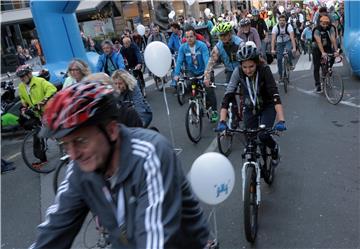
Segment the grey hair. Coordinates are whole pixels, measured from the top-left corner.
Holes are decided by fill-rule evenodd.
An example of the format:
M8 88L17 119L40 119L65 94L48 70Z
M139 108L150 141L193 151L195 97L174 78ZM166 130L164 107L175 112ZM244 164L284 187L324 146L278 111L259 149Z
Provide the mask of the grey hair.
M70 69L73 65L74 66L80 70L80 72L84 77L90 74L91 72L89 67L86 62L80 59L76 58L71 61L70 62L67 69L68 73Z
M118 79L122 80L130 91L133 91L136 85L137 85L137 81L130 73L125 70L117 70L113 72L112 77L111 77L114 82L117 78Z
M110 45L112 47L113 46L113 42L111 40L107 39L103 41L102 40L101 47L103 47L105 45Z

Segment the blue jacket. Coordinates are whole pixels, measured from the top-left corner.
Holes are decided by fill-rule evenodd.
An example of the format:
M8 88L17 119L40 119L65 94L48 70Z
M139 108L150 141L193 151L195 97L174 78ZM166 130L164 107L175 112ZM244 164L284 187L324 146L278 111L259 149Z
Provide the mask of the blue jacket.
M124 60L121 54L119 53L112 52L111 56L111 60L112 60L117 70L118 69L125 69ZM106 56L105 54L101 54L99 58L96 67L96 72L104 72L105 64L106 60Z
M231 45L231 50L230 52L234 58L231 61L228 54L226 51L225 51L223 42L221 41L219 41L216 45L216 46L219 51L220 56L225 66L226 71L234 71L237 66L239 66L240 63L236 60L236 53L240 45L243 41L242 39L235 35L232 35L231 41L232 47Z
M212 22L209 20L208 20L206 24L207 27L209 32L211 32L214 26Z
M184 62L185 62L185 69L195 75L200 75L204 73L206 65L207 65L209 58L209 52L207 47L205 43L197 40L195 43L195 53L196 57L197 65L194 65L194 61L192 57L189 45L186 43L182 44L179 50L175 71L175 76L181 75L180 74L181 68Z
M168 46L170 49L172 53L178 52L179 49L181 45L181 36L180 38L177 34L173 33L172 33L170 37L168 42Z

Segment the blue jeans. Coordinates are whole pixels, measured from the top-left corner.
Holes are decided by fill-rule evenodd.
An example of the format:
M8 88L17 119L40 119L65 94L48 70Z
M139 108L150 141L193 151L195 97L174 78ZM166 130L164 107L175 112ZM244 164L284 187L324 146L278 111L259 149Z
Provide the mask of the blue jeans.
M284 42L277 43L277 60L278 70L280 77L282 77L283 71L282 65L283 53L286 47L288 52L289 58L289 62L291 66L292 64L292 49L291 40Z

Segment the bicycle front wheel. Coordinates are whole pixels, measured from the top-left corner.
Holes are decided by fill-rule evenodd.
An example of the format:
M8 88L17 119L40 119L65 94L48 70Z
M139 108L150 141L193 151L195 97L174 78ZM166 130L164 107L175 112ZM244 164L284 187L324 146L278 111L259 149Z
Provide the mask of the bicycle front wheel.
M177 85L177 97L178 103L182 106L185 102L185 87L184 82L180 81L179 81Z
M339 103L342 100L344 92L344 84L342 79L340 75L339 75L334 72L331 73L333 74L329 77L325 78L324 85L324 89L325 95L329 103L335 105Z
M198 105L194 102L192 102L189 106L186 113L186 118L185 123L187 134L189 138L192 142L197 143L199 142L201 138L202 126L202 118L200 114L200 108L198 108Z
M253 166L249 166L246 170L245 182L244 187L244 203L243 201L244 207L243 209L244 213L244 228L247 241L252 243L255 242L256 237L257 233L257 225L258 209L258 205L256 201L257 200L256 177L256 171Z
M22 145L21 151L22 153L22 157L26 165L32 170L38 173L49 173L55 170L58 160L61 156L62 152L56 140L52 139L35 139L35 145L34 147L34 141L34 136L38 136L40 129L35 129L27 134L24 139ZM35 146L37 148L34 150ZM42 162L41 164L38 162Z
M232 142L233 138L233 134L231 132L227 131L223 131L223 132L217 134L217 142L218 148L220 153L226 156L229 156L231 152Z

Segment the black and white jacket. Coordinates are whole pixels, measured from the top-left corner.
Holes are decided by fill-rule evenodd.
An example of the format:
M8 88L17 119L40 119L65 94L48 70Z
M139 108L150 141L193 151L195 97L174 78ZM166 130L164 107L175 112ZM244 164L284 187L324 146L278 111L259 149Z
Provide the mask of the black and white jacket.
M44 222L38 226L38 236L31 248L70 248L72 243L89 211L98 216L101 223L109 232L112 248L139 248L143 249L168 248L204 248L207 242L209 234L207 221L197 200L192 193L189 183L184 175L181 165L170 143L161 135L153 131L139 128L127 128L121 124L120 129L121 148L119 166L113 186L109 185L102 175L96 172L84 173L75 162L71 162L67 171L65 179L59 187L54 204L48 208Z

